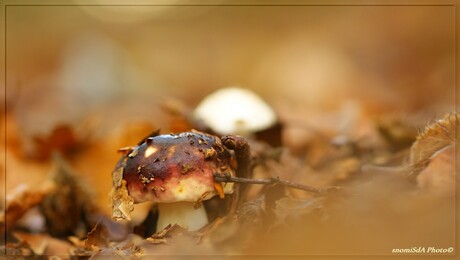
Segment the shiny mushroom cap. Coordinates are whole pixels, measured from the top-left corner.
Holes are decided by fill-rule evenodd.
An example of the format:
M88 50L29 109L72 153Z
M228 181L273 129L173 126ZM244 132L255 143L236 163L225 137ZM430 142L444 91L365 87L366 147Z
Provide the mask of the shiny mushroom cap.
M223 146L219 138L196 131L177 134L164 134L147 138L139 145L128 150L117 165L115 172L122 172L122 177L125 181L129 196L133 198L134 203L149 201L164 203L183 201L190 202L195 202L208 199L218 194L222 197L224 193L229 194L233 192L233 185L229 183L214 183L214 173L235 175L236 163L232 153Z

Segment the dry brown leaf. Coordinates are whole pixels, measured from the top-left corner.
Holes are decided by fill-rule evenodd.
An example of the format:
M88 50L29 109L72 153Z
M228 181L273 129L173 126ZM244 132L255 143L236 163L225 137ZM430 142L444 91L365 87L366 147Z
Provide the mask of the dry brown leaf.
M458 113L447 114L447 115L433 123L428 125L419 135L411 147L410 156L410 167L409 178L415 179L418 175L430 162L433 156L447 146L454 145L459 142L455 138L460 134L460 119Z
M57 239L50 236L46 234L31 234L20 232L13 232L14 237L20 241L24 241L28 243L35 254L40 255L69 255L71 244L63 240Z
M4 246L0 246L0 250L5 253L5 255L11 256L12 258L16 257L20 259L27 257L35 256L35 254L28 243L24 241L21 241L17 243L8 243Z
M91 259L140 259L143 255L144 257L144 249L131 242L130 243L126 242L125 244L115 244L110 247L106 248L103 249L91 255Z
M36 146L34 153L29 155L33 157L40 160L46 160L50 159L53 152L59 152L65 155L71 153L77 149L81 144L71 127L67 125L56 125L53 129L49 136L35 136L33 141L34 141Z
M203 233L199 231L189 231L177 225L170 225L145 240L146 243L142 244L141 247L146 255L178 255L201 254L205 254L213 252L213 246L209 240L203 240Z
M155 244L162 243L168 244L168 238L180 234L189 234L189 231L188 231L180 226L175 224L176 225L170 225L166 226L163 230L159 231L148 238L145 240L147 241Z
M410 146L415 140L417 133L416 128L406 123L402 119L394 118L381 118L377 123L377 128L380 134L389 145L391 150L395 151L410 147Z
M453 144L442 149L436 153L430 158L430 162L428 164L420 173L417 178L417 182L420 187L428 190L440 195L454 196L455 194L456 179L455 172L456 165L455 154L455 147Z
M46 182L37 188L32 188L28 185L23 185L19 186L16 190L8 195L6 199L6 208L4 214L1 218L5 222L6 231L14 226L15 224L28 210L41 203L47 195L51 193L56 189L56 185L51 182Z
M205 243L209 243L209 236L215 236L215 232L229 221L228 217L223 218L217 218L210 223L199 230L195 231L189 231L178 225L169 225L151 236L145 239L145 241L155 244L165 244L172 245L175 241L181 237L187 237L195 244L202 244L205 240ZM228 238L225 234L219 239L212 239L213 241L216 240L220 241Z
M40 206L41 211L45 216L48 231L51 235L59 237L64 237L72 235L84 236L86 232L88 216L97 212L97 207L93 201L94 195L92 190L64 160L61 156L55 155L53 158L55 164L49 178L58 188L51 193L47 194Z
M87 237L84 241L84 244L87 249L92 250L98 250L96 249L107 247L109 243L108 234L106 229L103 225L97 224L96 224L94 228L88 233Z

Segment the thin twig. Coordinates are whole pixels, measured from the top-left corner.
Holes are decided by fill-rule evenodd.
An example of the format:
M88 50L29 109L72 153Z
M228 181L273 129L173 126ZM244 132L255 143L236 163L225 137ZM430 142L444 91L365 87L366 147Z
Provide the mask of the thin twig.
M216 174L214 177L216 182L227 182L236 183L259 184L268 184L277 183L293 188L319 194L322 194L326 192L331 188L322 189L318 189L314 187L297 183L296 183L278 178L279 177L268 179L253 179L237 177L233 177L229 175L224 176Z

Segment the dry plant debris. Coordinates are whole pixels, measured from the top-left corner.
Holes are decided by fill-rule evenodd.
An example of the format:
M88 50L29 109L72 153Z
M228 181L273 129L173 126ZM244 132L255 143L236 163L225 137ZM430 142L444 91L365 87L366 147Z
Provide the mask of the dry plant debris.
M209 135L201 132L179 133L193 128L207 132L210 128L190 117L190 108L176 100L174 104L165 104L168 119L164 129L174 129L175 134L162 134L159 130L144 138L145 132L154 130L153 126L145 123L131 124L122 131L108 132L103 140L87 139L85 145L80 145L70 129L60 127L53 129L48 138L41 138L37 149L42 149L43 157L26 157L17 146L12 154L18 164L50 162L49 174L41 183L22 185L8 191L1 219L6 229L1 230L6 239L2 249L9 256L35 257L53 255L64 257L97 257L116 256L134 258L152 255L227 254L274 254L281 253L312 254L324 251L339 253L353 253L347 249L352 242L365 242L358 238L352 238L350 244L341 234L352 234L355 230L361 237L369 236L374 232L383 232L390 236L404 225L407 232L400 239L427 242L429 232L444 232L453 220L450 216L457 181L455 152L459 126L459 115L450 113L421 129L418 135L412 124L406 124L401 120L374 120L366 117L348 123L350 129L358 129L359 135L348 134L334 127L316 128L281 120L266 132L249 134L244 137L231 135L218 137L212 131ZM158 205L134 206L144 198L132 190L148 187L154 192L159 192L165 177L142 170L151 163L157 163L162 171L172 165L162 163L167 156L174 163L175 175L182 177L205 171L204 166L189 158L196 147L202 163L214 162L211 177L213 194L204 192L201 198L193 201L205 210L209 223L194 231L172 223L163 228L156 228L160 212ZM437 218L441 220L416 237L410 235L422 225L410 221L415 214L423 215L421 224ZM112 153L104 157L112 160L113 172L99 172L108 162L87 158L110 148ZM111 188L111 202L101 203L97 196L109 197L107 193L101 194L100 182ZM166 137L176 140L171 149L158 143L156 137L164 141ZM223 187L233 182L233 194L225 194ZM391 246L385 238L375 238L373 243ZM183 137L187 140L187 150L176 141ZM29 219L44 219L42 224L33 224ZM90 176L78 169L93 169ZM369 252L379 252L380 247L370 247ZM437 211L428 211L426 207L436 205ZM139 138L127 137L132 130ZM112 202L112 217L107 211ZM290 237L298 242L288 243ZM140 142L132 147L134 139ZM449 243L446 238L439 243ZM269 140L285 140L274 143Z

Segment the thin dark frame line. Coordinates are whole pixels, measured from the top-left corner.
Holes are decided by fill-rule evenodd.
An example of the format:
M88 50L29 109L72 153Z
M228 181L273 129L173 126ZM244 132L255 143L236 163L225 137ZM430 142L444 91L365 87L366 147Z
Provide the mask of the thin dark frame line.
M4 194L2 194L4 198L5 216L6 216L6 206L7 200L6 202L7 186L7 130L7 75L7 5L5 5L4 10L4 67L4 99L5 97L4 103L4 107L3 107L5 115L3 121L4 119L4 140L5 144L4 151L4 191L3 189ZM6 218L4 220L4 242L6 246L7 240L7 233L6 226L7 228ZM7 249L5 245L4 251L4 255L7 256Z
M301 6L324 7L330 7L334 6L343 7L356 7L360 6L379 7L401 7L408 6L406 7L425 6L429 7L440 6L455 6L455 4L386 4L374 4L376 5L368 4L329 4L331 5L323 4L258 4L221 4L223 5L215 4L194 4L196 5L188 4L135 4L131 5L121 4L80 4L82 5L74 4L67 4L69 5L61 4L42 4L44 5L36 4L23 4L25 5L17 4L8 4L5 6L16 6L14 7L23 6L35 6L56 7L79 6L118 6L122 7L137 6L166 6L189 7L252 7L261 7L265 6L270 7L281 7L285 6L288 7Z
M459 112L457 106L458 98L457 85L458 81L457 72L458 68L457 67L457 61L459 57L457 51L457 39L458 35L457 30L457 23L458 19L457 16L457 12L458 6L455 6L454 9L454 87L454 107L455 113ZM458 224L458 220L457 215L458 215L459 207L457 207L457 203L459 194L457 191L458 186L456 181L454 184L454 188L456 196L454 198L455 209L454 213L455 225L455 230L459 231L457 228ZM457 242L458 236L458 232L455 232L454 235L454 252L457 252L458 241ZM457 141L459 137L458 134L460 129L456 129L454 133L454 141ZM457 145L455 150L454 148L454 158L458 158L458 147ZM454 163L454 174L458 174L457 169L457 163ZM458 126L458 124L455 125Z

